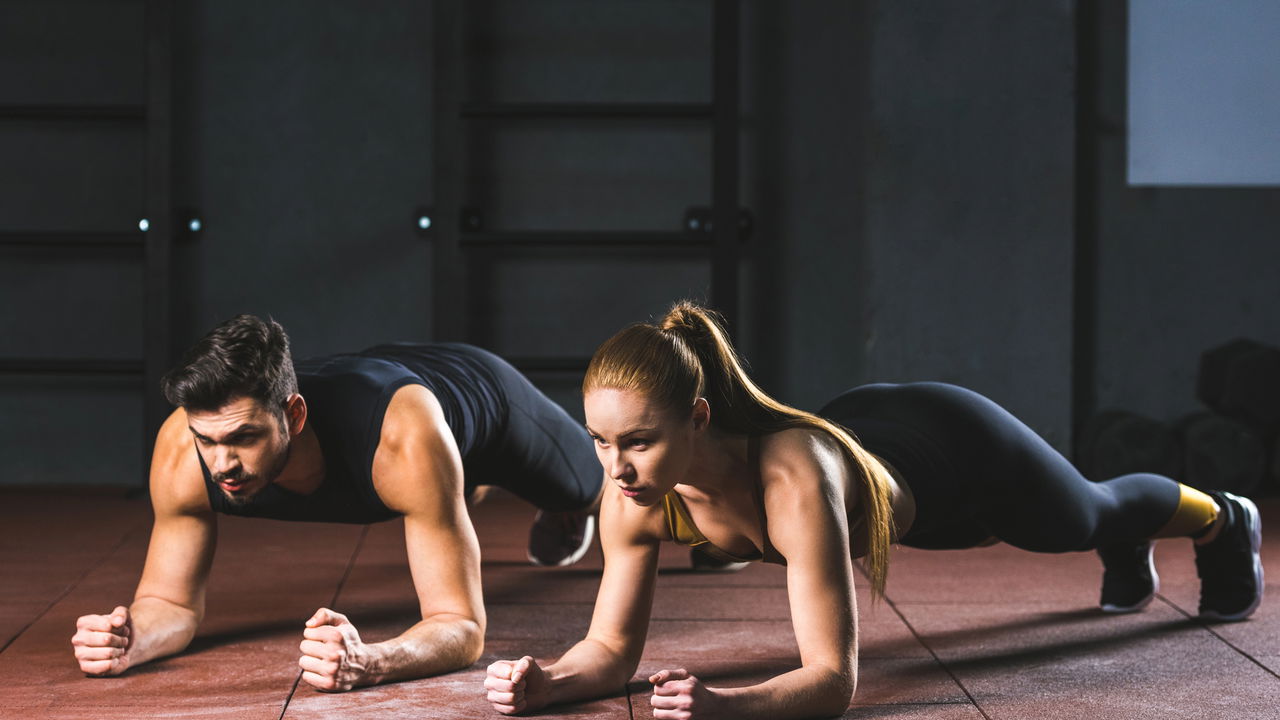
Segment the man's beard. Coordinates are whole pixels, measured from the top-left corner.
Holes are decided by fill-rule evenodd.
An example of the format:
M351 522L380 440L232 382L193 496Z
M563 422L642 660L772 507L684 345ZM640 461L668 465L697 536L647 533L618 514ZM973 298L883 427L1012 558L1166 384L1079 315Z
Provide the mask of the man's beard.
M248 506L279 477L288 461L290 454L291 444L286 443L284 451L266 476L266 482L251 493L229 493L221 489L228 504L234 507L241 508ZM246 473L241 469L233 472L219 473L212 476L213 482L217 484L224 480L234 480L242 483L247 486L255 486L259 480L260 474Z
M225 480L233 480L250 485L257 483L258 475L238 471L227 473L220 473L213 476L213 481L219 484ZM243 507L251 503L253 499L263 488L259 488L252 493L230 493L220 487L225 500L233 507Z

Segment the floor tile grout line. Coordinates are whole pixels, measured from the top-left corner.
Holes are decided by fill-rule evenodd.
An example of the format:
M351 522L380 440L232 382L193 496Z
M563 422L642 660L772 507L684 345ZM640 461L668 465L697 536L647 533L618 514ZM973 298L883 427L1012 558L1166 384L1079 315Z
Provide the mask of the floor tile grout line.
M928 644L887 594L882 594L881 598L906 626L913 636L955 683L985 720L991 720L990 716L986 713L966 687ZM869 581L870 577L862 563L854 561L853 566L856 571Z
M887 595L882 598L898 616L917 640L930 654L933 658L962 691L979 713L987 720L991 720L990 716L984 711L970 692L954 673L941 659L933 649L924 639L911 623L899 610L894 602Z
M0 647L0 654L6 651L13 643L79 586L87 576L118 551L133 535L139 528L145 525L145 521L128 528L114 546L85 570L42 610L38 613Z
M336 607L337 601L352 571L369 533L370 525L365 524L362 529L346 567L327 606L332 608ZM303 672L299 670L291 688L284 701L277 720L283 720L289 705L300 684Z
M1270 668L1236 645L1219 633L1212 627L1191 614L1170 600L1162 594L1157 593L1156 597L1189 619L1198 623L1203 629L1229 647L1273 677L1280 679L1280 674Z

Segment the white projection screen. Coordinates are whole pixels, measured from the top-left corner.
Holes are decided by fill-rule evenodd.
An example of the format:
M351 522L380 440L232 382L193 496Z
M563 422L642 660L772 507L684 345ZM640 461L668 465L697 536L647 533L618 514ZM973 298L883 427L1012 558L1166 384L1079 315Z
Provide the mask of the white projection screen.
M1128 182L1132 185L1280 185L1280 0L1129 0L1128 85Z

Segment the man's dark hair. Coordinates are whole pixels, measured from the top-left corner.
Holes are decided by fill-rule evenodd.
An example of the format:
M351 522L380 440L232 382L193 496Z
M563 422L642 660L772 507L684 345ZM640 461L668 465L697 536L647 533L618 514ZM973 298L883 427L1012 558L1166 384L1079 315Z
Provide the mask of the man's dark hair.
M235 397L246 396L257 400L273 411L283 411L287 401L297 390L297 381L290 353L288 336L278 323L247 314L241 314L218 325L188 350L180 364L162 378L162 389L165 397L173 405L201 411L211 411L220 408Z

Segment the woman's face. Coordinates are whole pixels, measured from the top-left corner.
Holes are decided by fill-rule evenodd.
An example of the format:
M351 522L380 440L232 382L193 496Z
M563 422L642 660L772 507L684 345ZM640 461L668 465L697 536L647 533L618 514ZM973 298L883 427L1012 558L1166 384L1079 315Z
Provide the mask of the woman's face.
M683 483L691 462L694 435L704 423L696 421L693 410L683 417L660 405L638 391L603 388L590 391L583 399L587 428L594 441L597 455L607 475L621 490L624 495L640 506L653 506L678 483Z

